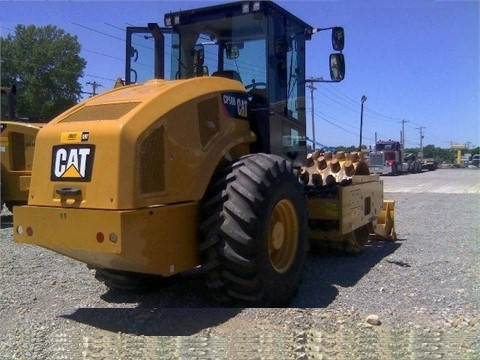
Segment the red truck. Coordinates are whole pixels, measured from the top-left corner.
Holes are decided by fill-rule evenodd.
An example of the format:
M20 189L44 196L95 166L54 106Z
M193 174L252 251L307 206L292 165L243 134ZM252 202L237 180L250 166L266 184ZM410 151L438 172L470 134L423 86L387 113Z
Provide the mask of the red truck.
M384 174L397 175L407 173L417 173L422 171L422 164L417 154L413 153L405 154L402 146L400 142L392 140L380 140L376 142L374 151L370 152L369 159L370 172L374 174Z

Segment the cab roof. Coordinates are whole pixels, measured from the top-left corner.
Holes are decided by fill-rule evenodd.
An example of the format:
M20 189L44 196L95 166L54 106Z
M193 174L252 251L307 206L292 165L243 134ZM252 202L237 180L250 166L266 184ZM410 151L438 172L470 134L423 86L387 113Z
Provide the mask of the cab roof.
M280 14L290 21L295 23L311 33L313 27L308 24L280 6L271 1L238 1L229 3L181 11L173 12L165 14L165 19L178 17L182 25L199 22L210 21L232 17L236 17L250 13L262 13L267 16L273 12ZM249 4L248 11L243 8ZM258 8L259 9L254 8L254 3ZM172 23L174 27L176 25Z

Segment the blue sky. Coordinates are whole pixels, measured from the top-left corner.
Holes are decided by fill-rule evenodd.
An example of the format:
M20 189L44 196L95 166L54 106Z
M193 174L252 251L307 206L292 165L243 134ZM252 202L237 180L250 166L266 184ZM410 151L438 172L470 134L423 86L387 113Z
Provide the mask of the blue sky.
M421 127L424 134L423 145L433 144L446 149L452 142L480 146L480 24L480 0L339 0L334 1L275 1L280 5L315 27L344 26L346 33L346 78L341 84L316 83L314 92L315 126L317 142L331 146L359 144L361 96L368 96L364 106L362 144L373 144L376 132L378 139L399 139L404 119L406 147L419 147ZM163 23L163 13L211 5L218 1L12 1L0 1L0 34L5 37L18 23L40 25L53 24L78 37L82 47L81 55L88 63L81 83L86 91L93 90L87 82L96 82L102 85L97 91L101 92L112 87L116 78L124 75L125 27L130 25L143 26L150 22ZM328 78L327 63L330 43L329 34L319 32L307 45L307 76ZM308 91L307 135L311 136L311 105Z

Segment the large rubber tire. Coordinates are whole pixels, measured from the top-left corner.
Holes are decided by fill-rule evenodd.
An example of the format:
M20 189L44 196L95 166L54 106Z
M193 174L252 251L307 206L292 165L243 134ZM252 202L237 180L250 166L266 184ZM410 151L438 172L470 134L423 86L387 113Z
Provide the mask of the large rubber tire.
M202 216L200 253L202 258L202 266L207 278L207 285L217 300L241 306L256 307L275 307L287 305L297 292L303 273L304 264L308 248L307 208L305 196L290 163L278 156L263 154L253 154L244 157L217 176L211 184L202 207Z
M145 274L111 269L106 269L96 269L95 278L99 281L104 283L109 289L120 292L137 293L144 293L157 290L161 285L165 285L170 278L166 278L158 275Z

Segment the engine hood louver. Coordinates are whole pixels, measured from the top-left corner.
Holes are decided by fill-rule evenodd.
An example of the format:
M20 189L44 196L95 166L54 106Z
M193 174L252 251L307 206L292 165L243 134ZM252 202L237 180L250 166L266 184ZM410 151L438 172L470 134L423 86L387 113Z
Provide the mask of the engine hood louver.
M88 105L83 107L79 110L69 115L59 122L70 122L93 121L113 120L117 120L124 116L142 102L129 102L127 103L114 103L110 104Z

